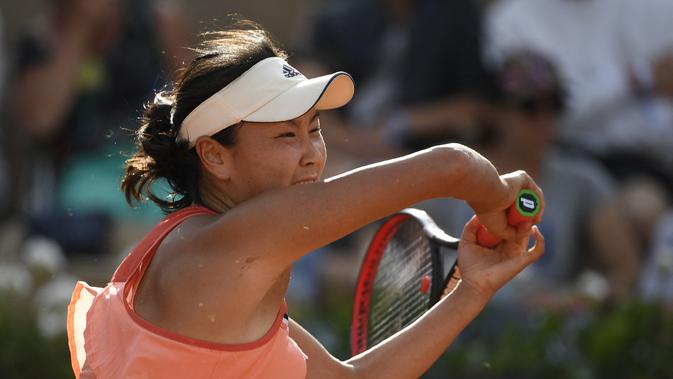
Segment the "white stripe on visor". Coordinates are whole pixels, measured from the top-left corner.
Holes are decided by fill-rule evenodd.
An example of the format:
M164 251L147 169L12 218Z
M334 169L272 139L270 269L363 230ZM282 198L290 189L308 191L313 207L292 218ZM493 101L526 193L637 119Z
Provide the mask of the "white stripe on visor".
M262 122L277 122L291 120L302 115L315 106L319 110L334 109L342 106L349 102L354 93L354 85L352 77L343 71L311 79L307 78L281 58L273 57L260 61L232 82L199 105L183 120L177 139L189 141L191 148L199 137L213 135L222 130L241 121Z

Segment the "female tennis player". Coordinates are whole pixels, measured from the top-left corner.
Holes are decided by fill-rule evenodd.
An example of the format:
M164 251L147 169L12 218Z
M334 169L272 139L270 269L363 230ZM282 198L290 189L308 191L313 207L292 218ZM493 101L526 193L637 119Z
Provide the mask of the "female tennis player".
M541 191L524 171L500 175L486 159L467 147L455 144L438 146L403 157L366 166L323 181L321 177L327 154L321 133L319 111L340 107L348 102L355 92L352 78L343 71L309 80L285 61L285 56L261 28L249 26L211 34L170 92L161 92L148 107L137 135L137 153L127 161L122 187L129 202L147 197L169 213L124 260L105 289L78 283L69 308L68 332L73 368L78 378L417 378L429 367L485 305L494 292L543 253L543 238L532 225L507 226L505 212L521 188L531 188L542 198ZM475 218L466 225L459 254L462 283L416 322L374 348L343 362L334 358L304 329L288 317L284 299L292 264L302 256L357 229L409 205L434 197L452 197L468 201L482 224L505 240L495 250L483 248L475 243L479 221ZM176 195L163 199L153 193L151 184L165 179ZM533 248L526 248L531 235L537 240Z

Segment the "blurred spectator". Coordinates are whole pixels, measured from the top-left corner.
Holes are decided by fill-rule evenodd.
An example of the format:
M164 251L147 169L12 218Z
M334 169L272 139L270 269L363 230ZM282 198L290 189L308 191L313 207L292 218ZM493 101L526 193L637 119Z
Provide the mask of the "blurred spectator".
M659 302L666 305L673 310L673 211L669 211L658 224L654 234L652 249L644 265L640 282L640 290L644 299Z
M626 205L630 219L640 233L644 251L659 218L670 203L673 186L673 70L673 2L658 0L631 1L627 0L504 0L493 5L487 19L488 55L493 60L500 60L514 49L526 48L542 52L557 65L568 86L568 107L560 134L563 141L600 159L621 183L622 200ZM643 193L650 207L643 207L628 202L635 198L643 198Z
M10 181L7 164L6 145L6 138L3 138L6 134L4 122L4 111L0 111L0 116L0 199L0 226L5 216L9 207L10 207L9 202L10 198L9 193L10 185ZM4 105L5 85L7 59L5 46L4 23L2 12L0 12L0 105Z
M15 171L14 166L10 160L13 150L11 135L11 131L7 128L8 124L6 108L6 93L8 77L8 68L11 60L6 49L5 28L3 14L0 9L0 270L7 270L2 265L16 262L18 254L16 251L21 242L22 234L22 225L13 218L15 208L14 199L15 179L12 175ZM6 274L6 278L11 278L11 274ZM0 282L0 288L4 286Z
M514 309L522 305L565 310L571 309L587 295L602 301L607 297L620 301L628 299L635 289L639 268L639 257L634 233L630 230L621 210L615 203L613 181L601 166L591 161L567 155L553 147L557 128L556 121L564 105L564 90L552 64L539 54L527 51L517 51L506 57L504 63L495 70L491 88L493 103L492 117L477 149L489 159L503 173L523 168L534 177L545 193L547 207L540 228L546 238L546 252L544 257L525 271L497 296ZM458 235L466 221L472 216L471 211L464 203L448 200L437 200L421 204L449 234ZM588 271L601 273L587 275Z
M4 89L5 80L6 74L6 64L7 66L6 57L5 45L4 22L4 18L0 9L0 89Z
M306 36L293 63L310 76L342 69L353 74L359 92L343 112L321 115L321 122L328 126L322 130L331 148L325 177L339 173L371 160L399 155L407 149L416 149L450 138L461 137L473 128L479 104L475 97L483 74L480 62L480 8L470 0L350 0L328 2L318 11ZM310 298L294 284L290 289L291 301L302 295L311 308L326 302L324 292L346 292L350 297L353 270L366 246L371 230L361 230L329 246L328 253L304 258L295 268L293 275L297 283L319 289L320 293L313 291ZM306 270L308 266L322 268L323 272L317 275ZM318 330L311 330L321 335L326 334Z
M365 157L399 154L402 148L416 149L450 138L462 138L472 130L479 106L473 95L482 77L480 53L480 8L470 0L359 0L331 3L319 12L309 35L308 52L326 71L338 68L352 73L359 88L358 94L344 112L345 130L330 122L325 134L340 147Z
M180 65L186 52L186 30L175 7L167 2L156 3L151 0L49 0L46 12L35 20L28 31L19 39L17 59L16 126L29 135L32 163L30 188L25 200L26 211L32 218L34 232L54 238L69 252L103 251L115 219L142 216L139 212L130 212L117 188L125 152L131 143L128 131L136 129L136 119L143 104ZM132 235L125 243L134 240Z

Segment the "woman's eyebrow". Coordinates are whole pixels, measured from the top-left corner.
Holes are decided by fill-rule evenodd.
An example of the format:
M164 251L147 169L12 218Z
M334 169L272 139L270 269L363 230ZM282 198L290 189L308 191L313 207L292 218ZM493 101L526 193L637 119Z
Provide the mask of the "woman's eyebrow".
M320 113L317 111L316 110L313 116L312 115L310 122L308 123L313 123L319 116ZM290 123L293 126L299 126L299 118L298 118L291 120Z

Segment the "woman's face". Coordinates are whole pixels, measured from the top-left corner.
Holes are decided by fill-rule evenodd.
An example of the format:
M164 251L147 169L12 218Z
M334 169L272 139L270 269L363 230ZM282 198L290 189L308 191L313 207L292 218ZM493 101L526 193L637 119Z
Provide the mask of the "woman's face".
M231 186L229 195L238 203L264 192L277 188L317 181L321 178L326 159L326 147L321 133L319 115L315 108L294 120L282 122L259 123L245 122L238 132L237 142L230 149L232 161L232 171L230 177Z

